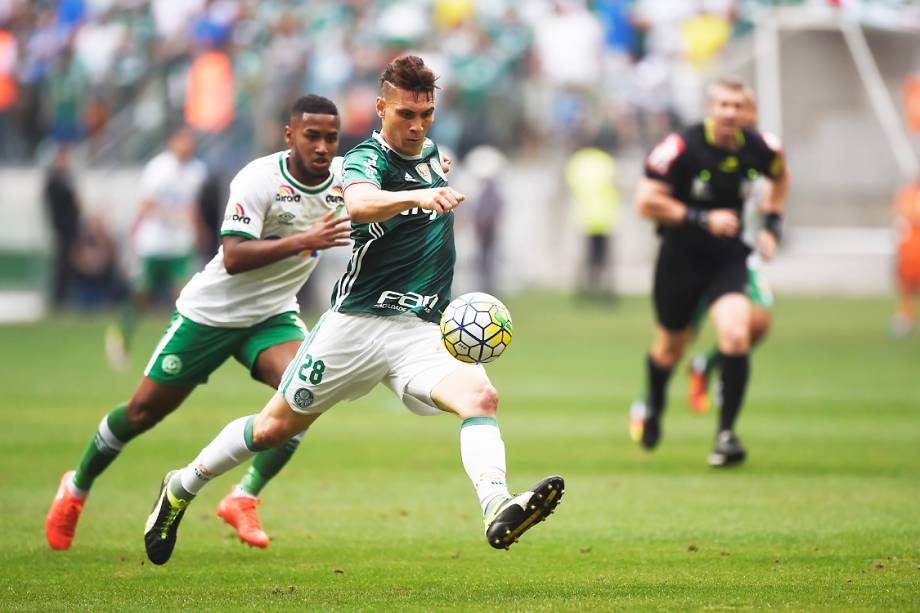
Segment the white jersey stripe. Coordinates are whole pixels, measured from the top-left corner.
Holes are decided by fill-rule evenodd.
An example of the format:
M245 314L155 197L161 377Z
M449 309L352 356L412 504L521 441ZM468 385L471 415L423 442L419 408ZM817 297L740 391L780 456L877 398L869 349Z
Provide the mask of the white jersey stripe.
M154 350L150 359L144 370L144 375L148 376L158 357L161 352L173 337L185 320L182 315L178 315L166 331L158 344Z

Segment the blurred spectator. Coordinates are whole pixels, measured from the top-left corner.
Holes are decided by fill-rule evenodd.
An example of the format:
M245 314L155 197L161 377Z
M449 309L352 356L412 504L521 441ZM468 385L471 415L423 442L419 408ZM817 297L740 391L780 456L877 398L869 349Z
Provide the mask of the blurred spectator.
M84 108L90 88L84 69L74 54L71 46L67 45L57 60L49 78L50 90L50 114L51 136L54 141L59 143L74 144L84 135L83 118Z
M497 288L496 270L497 262L498 233L505 205L499 184L500 174L507 161L504 155L493 147L482 145L471 150L464 160L463 166L469 174L478 184L477 196L471 201L473 212L473 226L477 244L477 269L479 276L479 286L485 293L495 293Z
M896 210L898 229L897 266L898 308L890 323L890 332L894 338L902 339L910 334L916 323L916 295L920 290L920 176L916 181L902 189L897 197Z
M82 224L76 241L72 250L72 259L74 271L74 302L77 307L83 310L112 306L123 300L127 291L125 283L118 268L114 241L103 219L98 216L92 216Z
M16 41L11 32L0 27L0 160L8 159L15 154L14 145L15 134L14 129L15 122L13 115L14 109L18 96L18 86L15 73L18 62L18 51Z
M52 229L54 245L54 265L51 298L53 308L59 309L67 305L73 284L74 272L72 253L77 237L80 221L80 213L79 200L73 182L70 151L65 145L57 150L45 182L44 197L47 213Z
M565 176L577 222L585 238L585 261L583 274L579 277L577 291L580 296L591 298L611 299L615 296L612 270L613 236L619 213L620 198L616 183L616 166L613 157L600 149L589 147L576 151L569 159L565 167Z
M219 50L212 50L201 54L193 61L189 74L185 106L185 118L188 125L198 131L217 134L222 131L233 121L235 112L235 89L232 64L227 54Z

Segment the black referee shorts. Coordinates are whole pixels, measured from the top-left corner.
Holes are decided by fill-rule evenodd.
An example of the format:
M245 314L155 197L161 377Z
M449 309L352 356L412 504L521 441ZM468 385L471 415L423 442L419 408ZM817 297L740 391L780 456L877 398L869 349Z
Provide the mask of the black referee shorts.
M733 250L722 257L704 257L682 250L669 249L663 245L659 252L655 270L653 293L654 306L658 323L666 329L677 332L686 329L690 324L703 299L709 304L726 294L736 292L746 294L748 279L746 260L747 252L740 250Z

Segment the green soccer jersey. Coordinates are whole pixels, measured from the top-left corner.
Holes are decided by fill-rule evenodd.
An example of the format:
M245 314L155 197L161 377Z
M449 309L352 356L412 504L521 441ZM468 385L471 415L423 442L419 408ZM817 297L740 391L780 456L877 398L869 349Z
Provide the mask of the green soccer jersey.
M352 223L353 252L345 272L335 285L332 297L332 310L345 313L368 313L384 316L412 313L425 320L436 322L449 301L455 260L453 213L439 214L419 208L413 208L384 221L372 223ZM421 154L413 157L402 156L388 146L378 132L348 152L343 160L343 188L359 183L371 183L387 191L399 191L447 186L447 180L442 170L437 146L426 138Z

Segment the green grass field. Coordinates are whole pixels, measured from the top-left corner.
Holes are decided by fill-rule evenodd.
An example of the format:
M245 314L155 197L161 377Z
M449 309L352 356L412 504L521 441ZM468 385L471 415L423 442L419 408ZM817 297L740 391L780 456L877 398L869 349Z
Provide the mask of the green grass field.
M920 598L920 337L895 344L884 333L890 304L882 299L783 299L777 307L775 334L754 358L752 382L739 430L750 452L748 465L724 473L706 467L714 429L714 415L694 416L686 406L683 371L675 378L662 446L652 456L639 451L626 436L628 404L640 389L643 358L651 333L651 312L647 299L627 299L614 310L580 307L562 296L526 295L509 302L517 333L509 353L488 370L502 395L500 415L512 489L557 472L566 478L567 493L558 511L507 552L492 550L484 540L476 499L459 460L458 421L452 417L417 418L381 389L355 404L340 405L318 421L288 468L263 493L261 516L274 541L264 552L241 545L213 511L240 471L207 488L186 514L173 560L162 568L147 563L142 544L143 525L164 471L188 462L231 418L258 411L272 393L229 362L172 417L133 443L97 482L70 552L51 552L43 535L44 516L62 471L73 467L103 414L130 394L167 316L145 322L131 372L113 375L104 364L101 339L105 319L59 318L35 325L0 327L0 477L4 496L0 497L0 610L93 609L100 610L274 608L417 611L436 609L507 610L779 608L919 610Z

